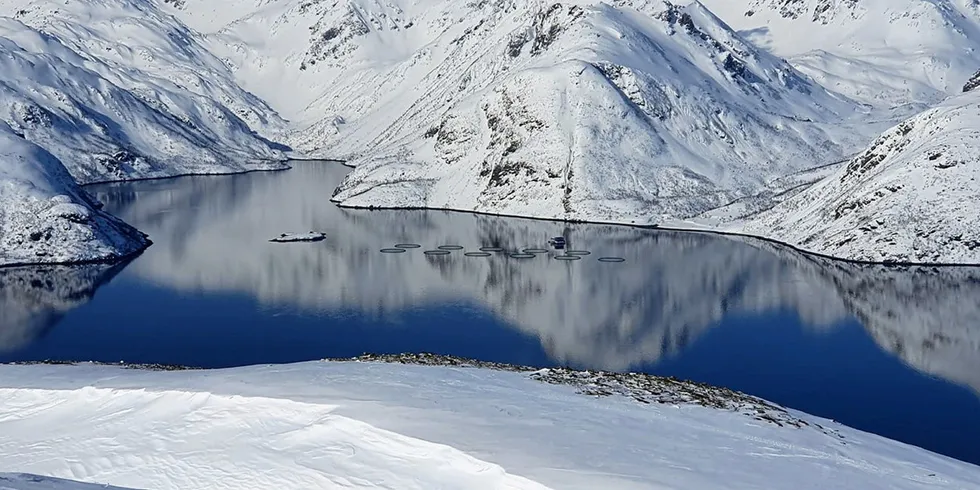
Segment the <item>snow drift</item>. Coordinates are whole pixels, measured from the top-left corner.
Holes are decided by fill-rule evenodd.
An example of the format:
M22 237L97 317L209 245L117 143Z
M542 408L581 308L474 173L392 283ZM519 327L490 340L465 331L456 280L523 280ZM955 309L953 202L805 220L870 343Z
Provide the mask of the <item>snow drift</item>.
M864 490L909 490L932 486L969 489L980 485L980 468L791 410L805 423L798 427L764 422L739 413L689 404L641 403L627 397L596 397L579 394L574 387L541 383L525 373L449 367L347 362L314 362L286 366L241 368L217 371L150 372L99 366L0 366L0 465L37 474L139 488L194 490L226 487L240 489L377 488L548 489L754 488L806 490L849 488Z

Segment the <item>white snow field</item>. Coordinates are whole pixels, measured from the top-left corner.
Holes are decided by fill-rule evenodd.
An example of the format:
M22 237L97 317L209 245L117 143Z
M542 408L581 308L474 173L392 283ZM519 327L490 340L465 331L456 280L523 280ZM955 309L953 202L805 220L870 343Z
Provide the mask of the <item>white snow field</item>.
M4 122L0 121L0 266L27 263L56 263L98 261L115 259L137 252L148 244L144 235L120 220L97 209L93 198L78 186L60 161L48 152L18 135Z
M575 387L538 382L525 373L470 368L355 362L316 362L279 366L263 366L214 371L152 372L104 366L0 366L0 467L41 475L145 489L307 489L311 488L466 489L806 489L906 490L935 488L968 489L980 487L980 468L794 411L806 424L781 426L732 411L689 404L645 404L619 395L598 398L577 393Z

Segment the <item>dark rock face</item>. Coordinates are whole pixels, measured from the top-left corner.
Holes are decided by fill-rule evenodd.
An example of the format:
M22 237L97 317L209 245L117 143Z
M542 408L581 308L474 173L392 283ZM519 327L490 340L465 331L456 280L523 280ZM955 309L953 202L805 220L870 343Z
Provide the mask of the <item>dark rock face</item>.
M980 87L980 70L978 70L965 84L963 88L963 92L969 92L978 87Z

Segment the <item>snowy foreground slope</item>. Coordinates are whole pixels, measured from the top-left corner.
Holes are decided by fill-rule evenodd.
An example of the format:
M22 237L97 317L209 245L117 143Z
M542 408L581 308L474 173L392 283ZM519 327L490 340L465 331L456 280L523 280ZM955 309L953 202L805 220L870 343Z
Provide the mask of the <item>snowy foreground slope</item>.
M949 100L888 130L865 150L830 175L807 189L743 223L731 224L730 229L776 238L807 250L845 258L871 261L940 262L980 263L980 111L980 91L974 90Z
M308 154L344 158L357 167L340 187L335 199L345 206L440 207L558 218L655 222L664 216L687 217L760 189L765 179L842 155L864 143L863 127L844 127L860 119L856 104L824 89L780 59L745 42L705 8L639 0L550 2L535 1L471 2L420 0L330 2L238 0L231 9L217 9L209 2L193 0L167 4L175 15L208 35L210 49L229 59L243 85L267 99L301 126L292 144Z
M24 263L55 263L109 260L135 253L149 244L143 234L116 218L97 209L94 199L78 186L58 159L43 149L19 136L0 120L0 266Z
M644 404L621 396L595 397L578 394L573 386L553 385L528 378L552 376L549 372L534 374L469 368L368 363L315 363L212 371L152 372L95 366L0 366L0 466L36 474L145 489L391 488L542 489L827 489L894 490L936 488L966 489L980 486L978 467L799 413L786 414L800 423L782 426L733 411L680 402Z

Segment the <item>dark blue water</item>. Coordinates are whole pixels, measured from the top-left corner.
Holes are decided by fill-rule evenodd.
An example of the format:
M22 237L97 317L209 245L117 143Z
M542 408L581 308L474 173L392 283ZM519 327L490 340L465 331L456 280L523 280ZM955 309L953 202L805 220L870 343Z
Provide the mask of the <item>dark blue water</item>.
M980 464L980 270L859 266L818 259L768 245L739 242L715 236L596 225L575 225L444 212L340 210L329 202L331 192L347 170L336 164L298 163L292 171L219 177L193 177L89 187L110 210L149 234L156 244L130 264L0 269L0 362L53 359L169 363L208 367L290 362L361 354L425 351L530 365L641 371L693 379L745 391L796 408L971 462ZM494 257L424 256L422 250L448 244L519 248L545 246L548 236L566 235L570 246L594 252L575 263L550 260L550 254L525 260ZM272 244L267 240L284 232L327 232L327 240L311 243ZM378 252L398 242L418 242L425 247L395 256ZM600 263L602 254L627 258L625 263Z

